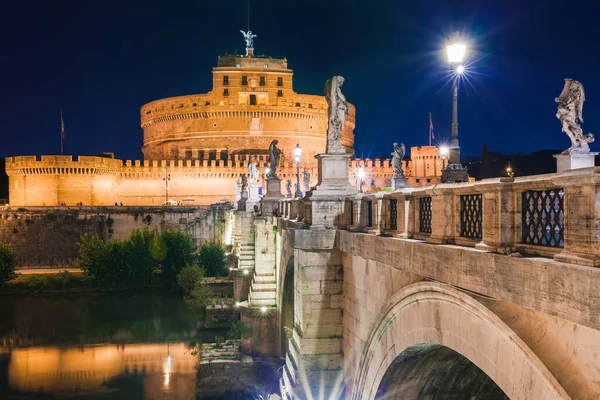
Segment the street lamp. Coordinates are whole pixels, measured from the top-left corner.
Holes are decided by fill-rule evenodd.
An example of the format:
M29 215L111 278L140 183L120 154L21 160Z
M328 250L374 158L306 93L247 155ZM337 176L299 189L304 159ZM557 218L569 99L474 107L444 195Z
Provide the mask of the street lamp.
M506 172L509 177L513 177L514 175L514 171L511 166L510 163L506 168Z
M358 168L356 172L356 177L359 182L359 192L362 193L362 187L364 180L366 177L366 172L364 168L362 166Z
M468 180L468 176L467 169L462 167L460 160L460 150L458 138L458 91L459 79L465 71L463 63L467 49L466 45L457 32L446 45L448 61L454 69L452 115L452 137L449 152L449 157L448 166L442 172L442 182L464 182Z
M171 174L167 173L167 169L165 166L163 169L165 173L165 177L163 179L165 182L165 205L168 205L168 182L170 179L170 175Z
M439 149L442 161L442 170L445 166L445 161L447 157L449 150L448 146L440 146Z
M296 163L296 170L297 180L295 196L296 198L300 198L302 197L302 193L300 189L299 172L299 167L301 158L302 150L298 143L297 143L294 149L294 155Z

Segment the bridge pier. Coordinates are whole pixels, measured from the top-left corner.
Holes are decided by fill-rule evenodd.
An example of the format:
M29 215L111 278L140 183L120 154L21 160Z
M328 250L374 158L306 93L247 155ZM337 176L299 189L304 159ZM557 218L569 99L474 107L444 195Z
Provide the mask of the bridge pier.
M335 248L337 231L329 229L313 229L295 229L294 248L294 266L295 272L294 297L295 311L293 335L290 340L289 351L286 357L286 365L281 383L281 391L284 399L301 399L318 398L337 399L343 392L342 316L343 300L342 294L343 282L343 269L340 251Z

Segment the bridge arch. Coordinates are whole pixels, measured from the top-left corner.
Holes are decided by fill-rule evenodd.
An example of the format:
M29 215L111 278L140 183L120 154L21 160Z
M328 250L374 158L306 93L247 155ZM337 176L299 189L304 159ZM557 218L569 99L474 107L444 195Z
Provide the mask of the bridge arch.
M371 400L376 398L377 392L385 375L400 355L406 356L405 350L424 348L442 347L459 354L481 370L511 399L566 399L570 398L547 368L516 334L508 326L489 310L470 296L451 287L437 282L420 282L405 287L390 298L377 317L371 328L352 386L352 400Z

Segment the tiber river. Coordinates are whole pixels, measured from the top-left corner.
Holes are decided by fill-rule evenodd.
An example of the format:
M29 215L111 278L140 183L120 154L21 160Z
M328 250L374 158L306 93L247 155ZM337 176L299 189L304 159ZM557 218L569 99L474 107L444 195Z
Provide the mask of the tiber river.
M69 296L38 296L6 295L0 296L0 398L5 399L133 399L174 399L183 400L196 398L196 371L198 356L191 353L190 342L214 342L215 336L226 336L226 331L198 329L198 317L189 312L179 294L151 291ZM255 396L243 395L239 399L251 399Z

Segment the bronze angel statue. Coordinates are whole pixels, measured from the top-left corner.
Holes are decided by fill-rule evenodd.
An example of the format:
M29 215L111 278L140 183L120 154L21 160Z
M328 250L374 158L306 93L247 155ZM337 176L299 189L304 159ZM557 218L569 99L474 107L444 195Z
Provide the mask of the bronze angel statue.
M562 131L566 133L572 141L572 146L566 150L561 154L582 153L589 152L589 143L594 141L594 134L584 134L580 124L583 123L582 110L585 98L583 86L580 82L572 79L565 79L565 84L560 96L555 99L555 102L558 103L558 110L556 116L562 123Z
M276 145L278 144L278 140L273 140L269 146L269 153L270 171L269 176L277 178L277 170L279 166L279 163L282 152Z
M249 29L248 32L246 32L242 30L240 30L240 31L244 37L246 43L246 47L249 48L253 48L253 39L258 36L254 34Z

